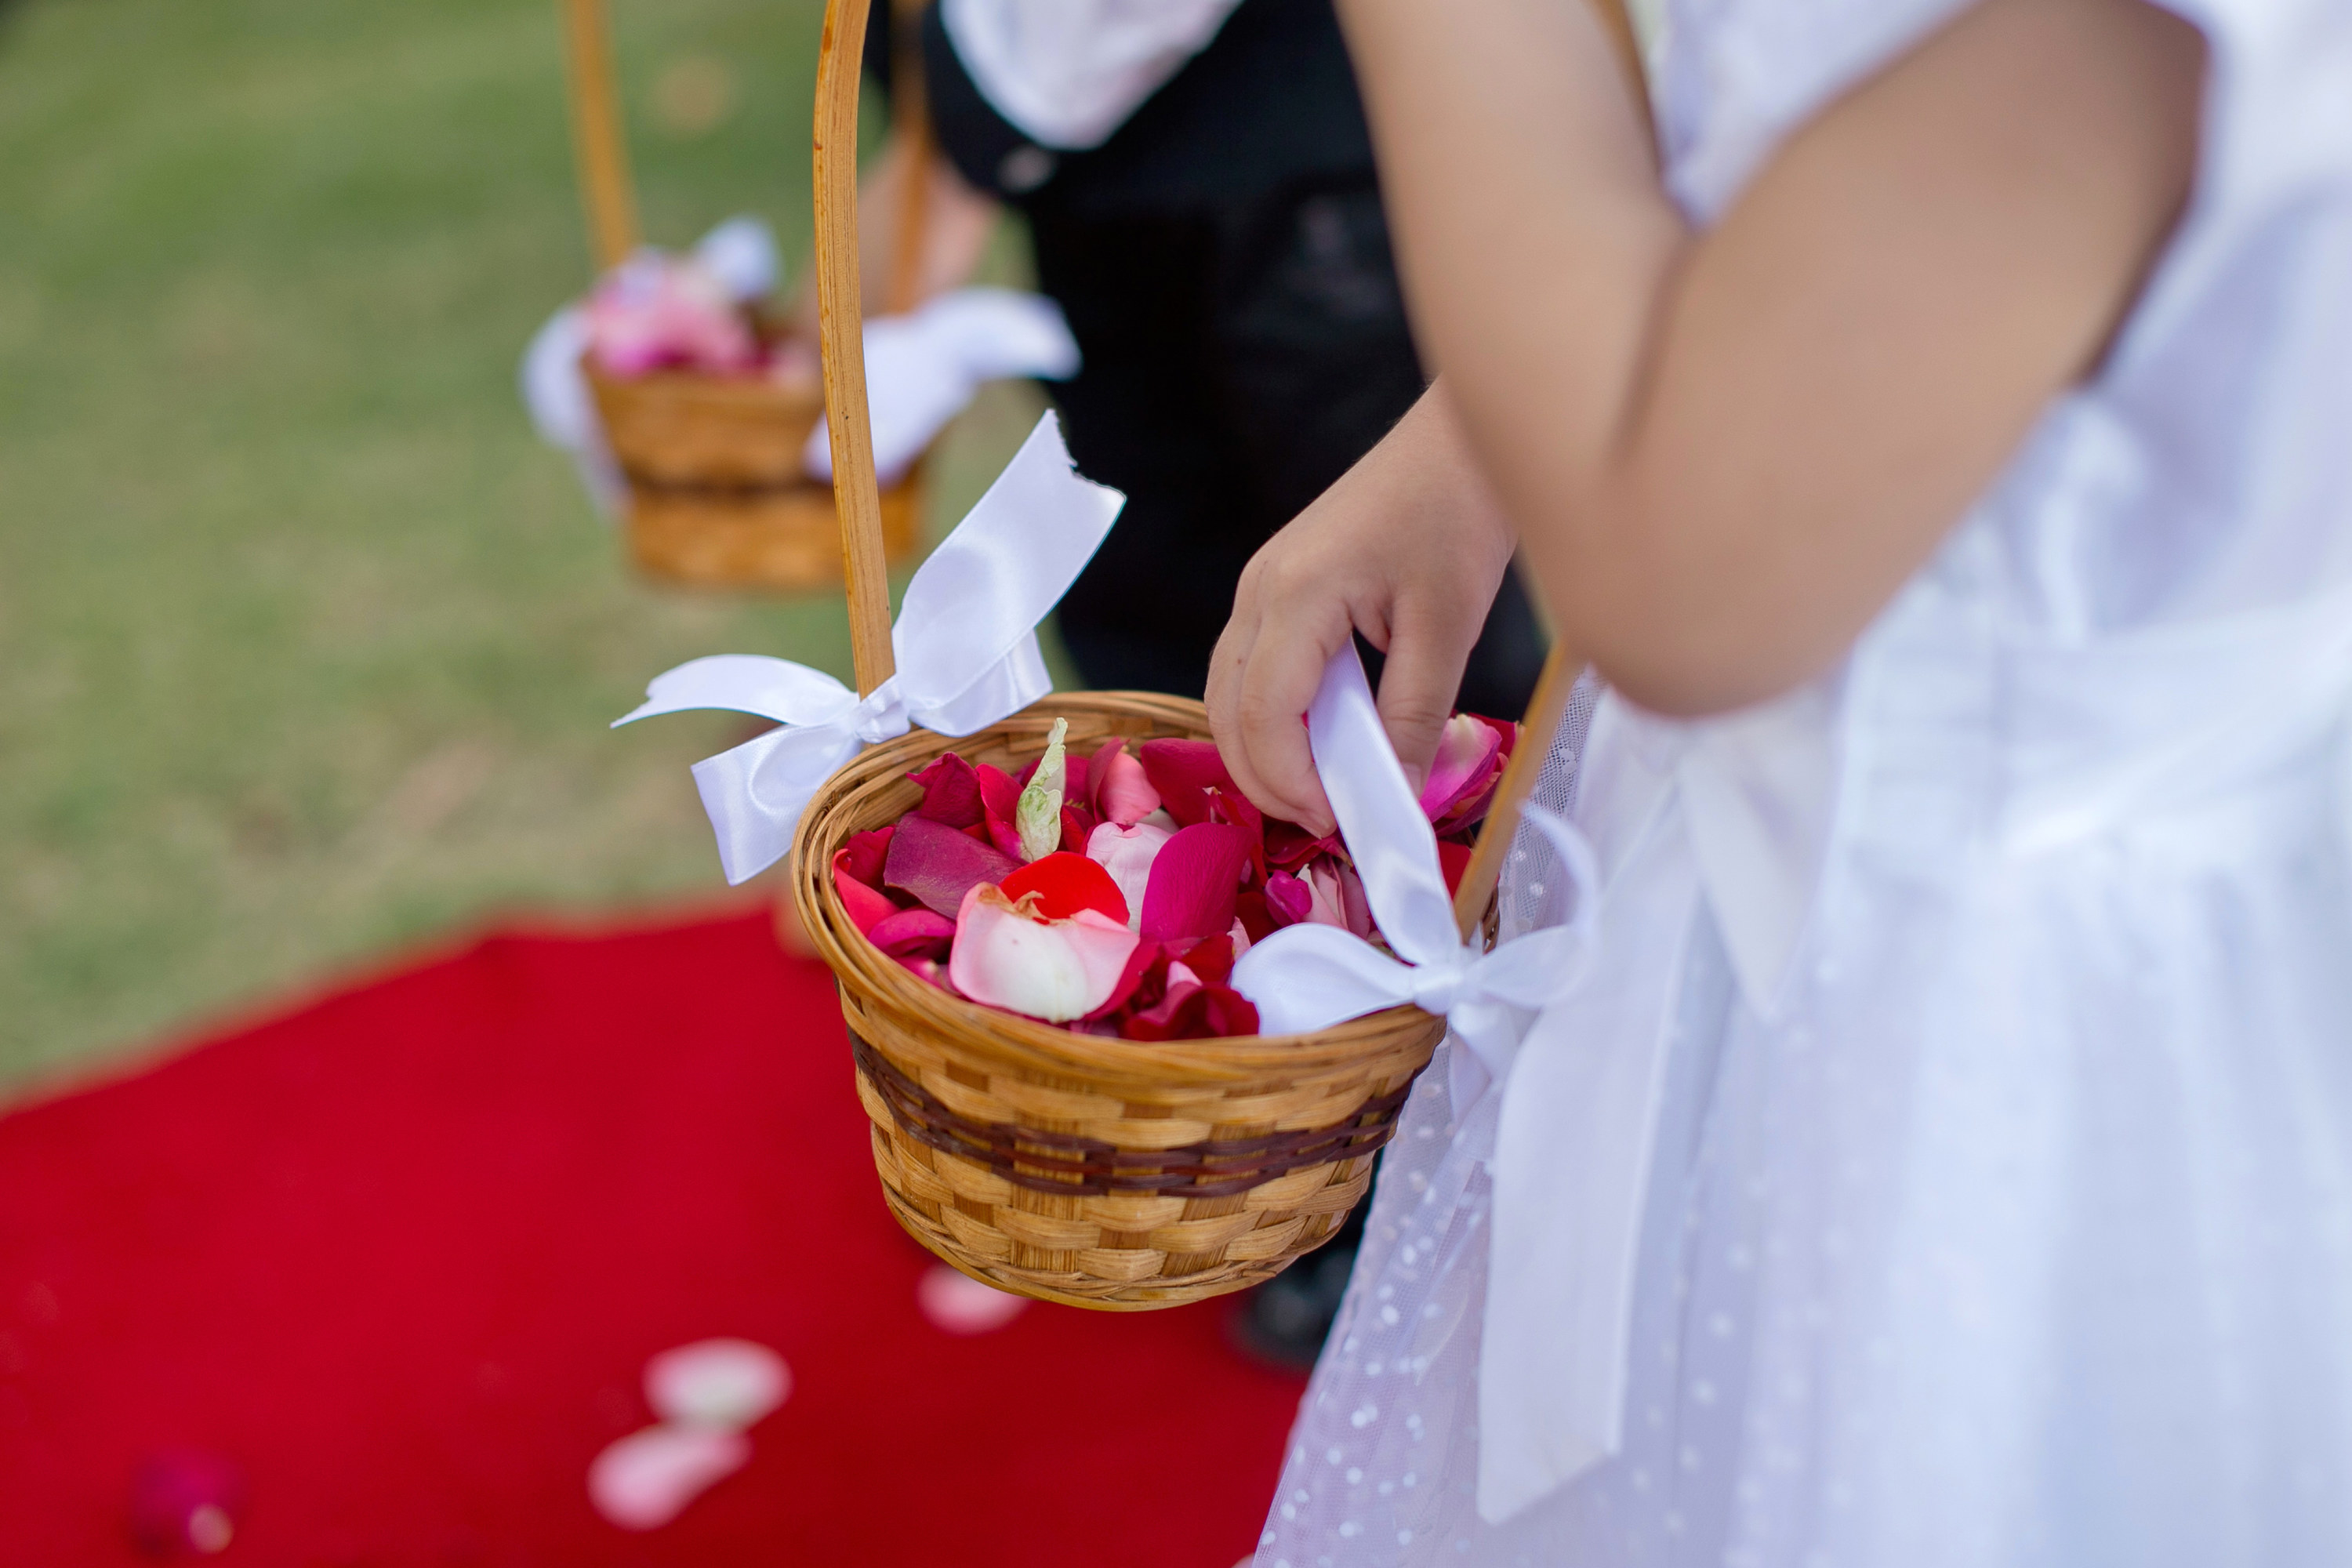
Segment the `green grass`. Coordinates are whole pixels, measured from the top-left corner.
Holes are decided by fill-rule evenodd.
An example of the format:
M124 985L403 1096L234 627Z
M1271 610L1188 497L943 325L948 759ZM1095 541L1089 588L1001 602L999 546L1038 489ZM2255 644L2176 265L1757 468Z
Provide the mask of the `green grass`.
M152 1037L506 910L596 910L716 894L720 879L684 765L741 732L741 721L695 715L608 733L653 673L704 652L765 650L847 673L841 605L690 595L635 583L562 459L535 442L514 395L515 362L530 331L586 276L551 0L26 0L0 13L0 1085ZM676 244L736 210L768 216L795 258L807 242L807 128L819 11L813 0L618 0L616 24L648 235ZM1027 424L1024 395L996 392L950 438L933 521L960 514ZM709 121L713 58L733 78L733 111L705 130L655 87L683 59Z

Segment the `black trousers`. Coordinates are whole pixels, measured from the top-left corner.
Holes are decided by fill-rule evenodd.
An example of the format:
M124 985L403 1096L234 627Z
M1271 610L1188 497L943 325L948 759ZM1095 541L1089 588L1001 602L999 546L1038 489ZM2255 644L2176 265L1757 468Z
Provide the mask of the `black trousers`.
M1063 306L1085 357L1082 372L1055 393L1080 471L1127 492L1129 504L1109 539L1062 604L1062 637L1089 686L1199 696L1241 572L1254 552L1381 439L1424 390L1377 193L1369 175L1321 181L1182 216L1070 214L1044 200L1030 210L1041 288ZM1523 713L1545 651L1541 632L1515 575L1506 581L1464 679L1460 705L1501 718Z

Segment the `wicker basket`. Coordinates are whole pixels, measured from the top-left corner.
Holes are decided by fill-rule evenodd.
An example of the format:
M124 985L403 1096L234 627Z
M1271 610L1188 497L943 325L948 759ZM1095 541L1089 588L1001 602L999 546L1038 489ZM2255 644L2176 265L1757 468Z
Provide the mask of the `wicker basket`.
M802 450L825 404L818 389L750 376L730 377L671 372L625 379L604 375L583 359L583 367L627 490L626 524L632 559L649 576L695 585L799 592L838 585L843 581L842 536L830 485L810 480L803 470ZM635 198L613 76L609 29L602 0L564 0L576 149L592 234L601 268L618 266L638 244ZM921 463L881 495L884 548L892 563L912 556L919 545L925 489ZM918 188L902 216L889 310L911 310L922 208ZM919 91L900 91L894 133L928 143L928 125Z
M633 560L647 575L706 586L753 586L792 591L837 584L842 577L841 536L830 485L809 480L802 468L803 448L824 405L819 390L764 380L663 373L635 378L608 377L584 360L583 366L617 464L628 486L627 527ZM885 549L892 562L912 555L919 542L924 489L919 464L904 480L880 492Z
M1443 1021L1413 1008L1398 1008L1310 1036L1141 1043L1078 1034L961 1000L914 975L856 932L832 885L830 859L851 834L891 823L922 798L905 774L946 751L1015 771L1043 752L1053 717L1068 719L1070 749L1082 754L1109 737L1205 736L1200 703L1133 692L1059 696L974 736L955 742L921 731L868 751L832 778L805 812L797 835L793 888L801 920L837 976L877 1172L891 1212L918 1240L960 1270L1012 1292L1076 1305L1126 1311L1175 1305L1255 1285L1328 1239L1369 1189L1373 1154L1391 1135L1406 1093L1444 1034Z
M1020 1295L1104 1310L1141 1310L1201 1300L1260 1282L1329 1237L1370 1187L1372 1157L1392 1133L1406 1094L1444 1036L1444 1021L1414 1007L1396 1008L1307 1035L1143 1043L1084 1035L963 1000L908 972L858 933L835 891L830 861L852 834L893 823L922 797L907 774L948 751L1014 772L1043 753L1054 718L1068 720L1067 744L1085 754L1109 738L1206 737L1209 725L1198 701L1119 691L1059 696L959 741L919 730L866 752L832 776L805 808L796 833L790 885L799 921L836 975L878 1174L891 1211L919 1242L964 1273ZM828 404L839 412L833 430L853 657L861 697L877 690L895 672L881 515L866 410L856 210L858 72L848 41L862 38L870 0L829 0L819 62L815 134L816 268ZM1454 903L1466 939L1486 912L1519 808L1565 707L1576 672L1556 647Z

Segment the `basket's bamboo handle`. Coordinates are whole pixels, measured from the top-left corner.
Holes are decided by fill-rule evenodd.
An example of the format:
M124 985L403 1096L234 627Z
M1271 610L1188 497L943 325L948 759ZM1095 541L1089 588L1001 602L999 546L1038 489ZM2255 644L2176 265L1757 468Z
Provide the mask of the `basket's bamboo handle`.
M1464 940L1468 942L1483 922L1525 805L1555 739L1581 667L1556 635L1522 725L1520 736L1500 781L1469 865L1455 893L1454 914ZM1654 122L1639 39L1623 0L1591 0L1620 56L1636 107L1645 124Z
M611 44L603 0L562 0L565 22L575 150L600 272L619 264L637 247L638 236L634 194L615 93Z
M859 694L868 695L894 673L886 557L865 376L856 208L856 135L862 45L871 0L828 0L819 62L814 122L815 266L821 347L835 502L842 535L854 664Z

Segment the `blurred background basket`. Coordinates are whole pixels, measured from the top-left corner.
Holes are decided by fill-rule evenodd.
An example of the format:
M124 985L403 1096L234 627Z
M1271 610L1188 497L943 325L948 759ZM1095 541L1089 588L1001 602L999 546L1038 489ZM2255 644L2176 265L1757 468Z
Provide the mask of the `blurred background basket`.
M753 375L722 376L672 370L631 378L604 374L590 356L582 363L607 440L626 487L625 522L631 557L639 570L655 578L698 585L800 592L837 585L843 577L841 536L830 486L805 475L802 451L824 406L816 387ZM640 243L604 0L564 0L575 144L591 234L600 270L623 263ZM921 184L929 134L918 63L903 47L893 65L893 134L917 144L891 270L889 310L902 311L914 306L925 207ZM925 466L919 461L881 495L883 542L888 561L907 560L920 545ZM772 345L787 334L769 321L760 330Z
M798 830L793 886L802 921L837 977L877 1171L892 1214L927 1247L965 1273L1021 1294L1076 1305L1129 1311L1181 1304L1257 1284L1329 1237L1370 1188L1373 1155L1391 1134L1408 1089L1444 1032L1442 1019L1402 1007L1307 1036L1143 1043L1084 1035L964 1001L913 974L862 937L841 903L829 871L833 854L852 834L889 824L922 799L907 774L947 751L1016 772L1042 754L1053 718L1067 719L1071 752L1084 755L1110 737L1206 736L1205 712L1196 701L1137 693L1063 694L975 735L954 741L921 730L868 751L835 775L809 805Z

